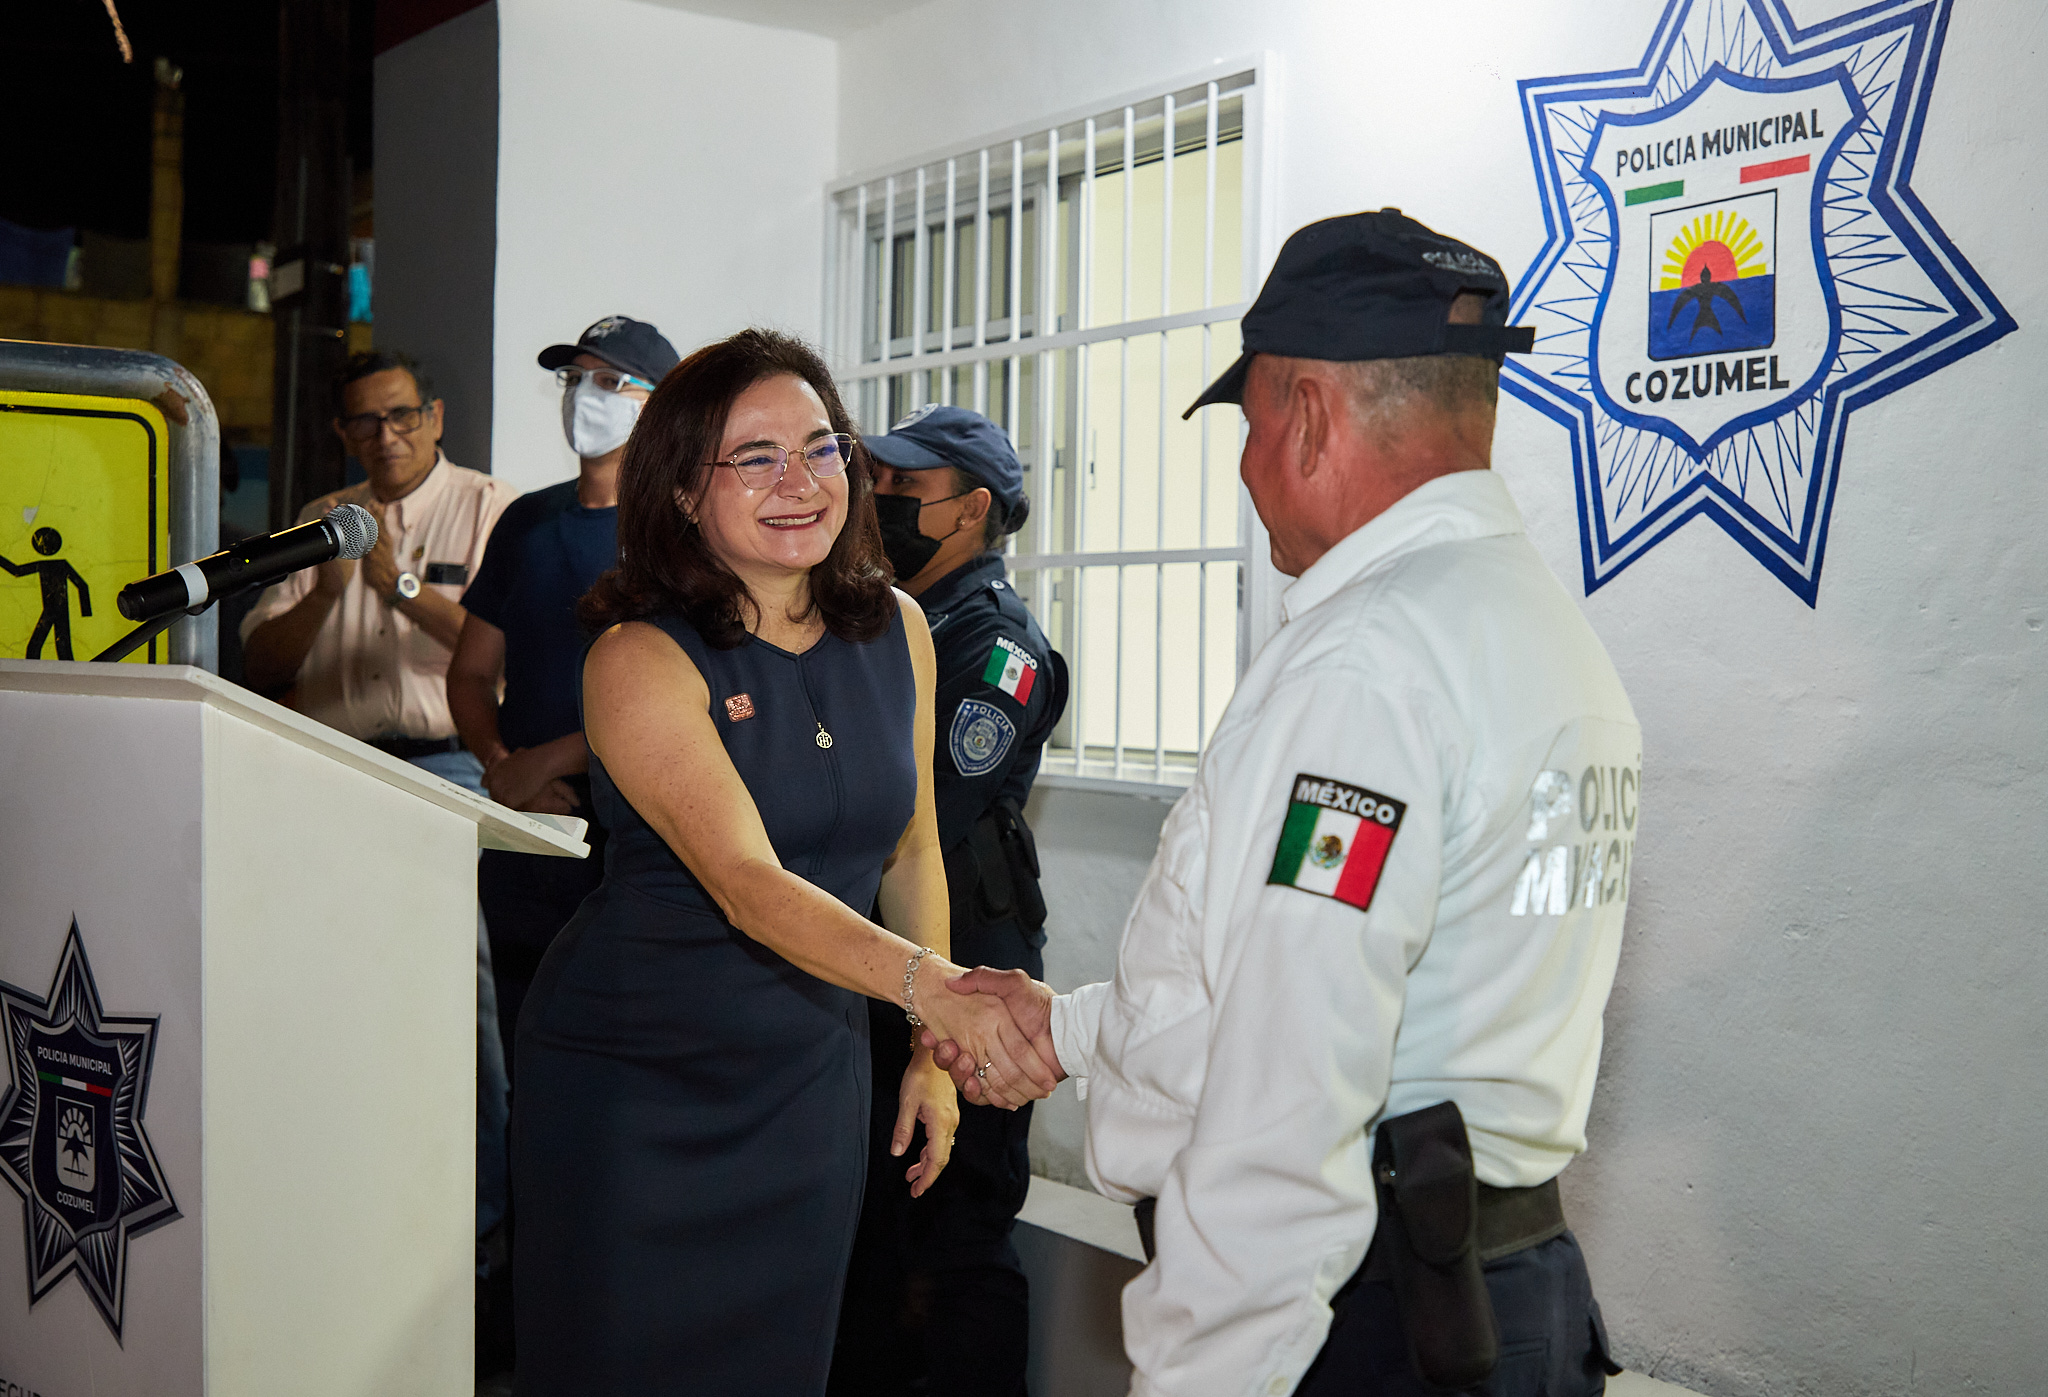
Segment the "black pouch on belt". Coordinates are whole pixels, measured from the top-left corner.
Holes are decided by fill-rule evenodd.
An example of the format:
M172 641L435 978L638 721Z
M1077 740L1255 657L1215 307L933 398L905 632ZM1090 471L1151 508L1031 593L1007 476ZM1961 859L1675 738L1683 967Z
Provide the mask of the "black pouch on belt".
M1033 945L1042 945L1046 908L1039 885L1040 872L1033 835L1013 799L1006 797L991 805L948 859L947 867L955 930L1014 917Z
M1465 1125L1455 1103L1446 1102L1382 1122L1375 1135L1374 1172L1380 1215L1374 1244L1393 1290L1416 1374L1426 1383L1453 1391L1482 1382L1493 1370L1500 1350L1497 1322L1483 1276L1478 1234L1477 1182Z
M1046 922L1047 910L1040 887L1041 870L1033 834L1014 798L1005 796L990 809L996 825L1004 862L1009 872L1018 918L1028 932L1036 932Z

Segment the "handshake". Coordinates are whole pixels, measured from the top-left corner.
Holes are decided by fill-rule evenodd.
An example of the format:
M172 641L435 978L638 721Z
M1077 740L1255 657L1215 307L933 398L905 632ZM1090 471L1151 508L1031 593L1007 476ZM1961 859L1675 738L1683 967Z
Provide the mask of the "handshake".
M1020 970L998 970L982 967L946 979L940 1004L925 999L941 1012L921 1014L927 1020L919 1035L920 1044L933 1050L935 1064L947 1071L968 1101L1014 1110L1031 1101L1047 1097L1066 1075L1058 1060L1049 1031L1053 990Z

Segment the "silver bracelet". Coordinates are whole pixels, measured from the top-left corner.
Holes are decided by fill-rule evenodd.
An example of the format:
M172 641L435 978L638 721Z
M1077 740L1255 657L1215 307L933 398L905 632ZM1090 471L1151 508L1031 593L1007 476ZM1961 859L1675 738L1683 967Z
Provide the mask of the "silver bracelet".
M908 1022L914 1027L923 1027L923 1021L914 1010L913 995L914 977L923 958L933 952L930 947L920 947L907 961L904 983L903 1000Z

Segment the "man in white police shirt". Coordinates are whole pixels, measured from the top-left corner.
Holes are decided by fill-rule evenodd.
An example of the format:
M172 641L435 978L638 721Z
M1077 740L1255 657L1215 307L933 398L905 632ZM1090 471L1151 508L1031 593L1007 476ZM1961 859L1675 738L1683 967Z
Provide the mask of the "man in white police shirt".
M1187 793L1175 806L1121 943L1116 979L1057 997L1019 975L976 970L968 978L1005 998L1087 1095L1090 1175L1111 1196L1136 1203L1156 1259L1124 1292L1124 1328L1137 1394L1600 1393L1611 1366L1583 1259L1559 1206L1555 1177L1582 1148L1629 883L1640 780L1640 729L1613 667L1576 605L1541 561L1490 461L1500 355L1530 349L1531 331L1504 327L1509 290L1495 261L1390 210L1315 223L1291 237L1242 327L1246 353L1196 403L1241 402L1250 427L1240 469L1290 586L1282 626L1245 674ZM971 1097L975 1065L941 1052Z
M935 805L951 903L951 954L966 964L1018 969L1034 979L1041 975L1045 915L1032 836L1021 815L1045 744L1067 700L1065 666L1006 577L1000 548L1029 514L1021 466L1003 429L976 412L934 404L918 409L865 445L874 461L878 520L899 585L920 602L931 630L937 667ZM976 1104L963 1108L950 1166L925 1197L911 1201L901 1158L909 1140L896 1141L897 1102L881 1091L874 1104L867 1191L848 1282L829 1393L902 1395L921 1377L931 1397L1025 1397L1029 1292L1010 1234L1029 1187L1029 1107L1012 1113ZM901 1080L911 1050L900 1009L872 1001L871 1043L877 1083Z

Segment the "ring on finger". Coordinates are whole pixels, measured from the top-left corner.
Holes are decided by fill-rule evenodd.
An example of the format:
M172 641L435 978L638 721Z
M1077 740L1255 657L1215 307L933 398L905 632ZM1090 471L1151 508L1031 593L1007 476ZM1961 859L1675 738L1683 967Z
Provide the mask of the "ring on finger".
M981 1080L986 1081L989 1072L993 1065L992 1061L986 1061L976 1069L975 1076Z

